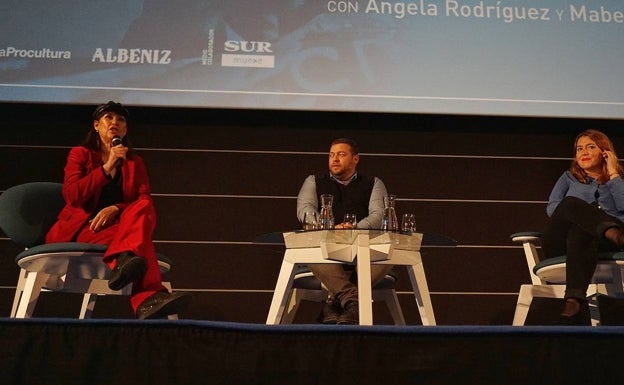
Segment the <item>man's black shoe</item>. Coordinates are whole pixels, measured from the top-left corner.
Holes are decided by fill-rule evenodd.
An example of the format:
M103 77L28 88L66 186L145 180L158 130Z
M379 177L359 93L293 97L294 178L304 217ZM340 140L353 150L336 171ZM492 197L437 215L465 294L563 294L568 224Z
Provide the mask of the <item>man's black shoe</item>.
M123 252L118 256L115 268L112 271L109 278L108 285L111 290L120 290L127 285L137 280L142 279L146 272L147 268L147 264L144 258L137 256L130 252Z
M346 304L342 313L338 318L337 324L342 325L355 325L359 324L359 306L357 301L351 301Z
M177 314L182 310L187 307L191 300L191 294L183 292L169 293L165 291L161 291L156 293L149 297L140 304L136 311L136 317L141 320L148 319L163 318L166 316L173 314Z
M342 312L342 308L339 301L334 298L326 301L324 305L321 313L319 317L319 321L323 324L336 324Z

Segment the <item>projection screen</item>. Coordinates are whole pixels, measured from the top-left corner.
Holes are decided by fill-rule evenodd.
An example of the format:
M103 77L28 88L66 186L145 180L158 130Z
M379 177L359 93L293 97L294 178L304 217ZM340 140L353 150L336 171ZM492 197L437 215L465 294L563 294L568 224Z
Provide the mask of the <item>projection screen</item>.
M175 0L108 0L104 1L50 0L4 0L0 5L0 102L100 103L110 99L132 105L225 108L461 114L609 118L624 119L624 3L620 0L427 0L403 1L352 0L342 1L312 0Z

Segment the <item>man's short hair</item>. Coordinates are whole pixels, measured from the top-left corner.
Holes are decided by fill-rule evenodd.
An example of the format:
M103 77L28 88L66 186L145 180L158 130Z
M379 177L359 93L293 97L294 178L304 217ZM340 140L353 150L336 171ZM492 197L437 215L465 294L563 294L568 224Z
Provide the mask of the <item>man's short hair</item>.
M352 154L355 155L359 154L359 148L357 143L355 140L348 138L336 138L338 139L333 140L331 144L331 146L335 145L336 144L346 144L350 146Z

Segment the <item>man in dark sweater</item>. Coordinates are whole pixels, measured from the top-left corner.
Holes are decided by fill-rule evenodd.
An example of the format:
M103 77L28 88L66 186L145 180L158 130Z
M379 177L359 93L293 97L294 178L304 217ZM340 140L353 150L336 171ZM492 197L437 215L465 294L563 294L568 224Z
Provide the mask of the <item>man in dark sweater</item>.
M351 223L342 222L345 213L354 213L357 217L357 228L368 229L380 229L384 206L383 200L387 193L386 187L379 178L360 175L356 170L359 159L359 151L356 142L351 139L342 138L332 141L329 153L329 174L320 176L314 175L308 176L301 187L297 200L297 216L302 223L306 212L320 211L320 195L330 193L333 197L333 212L336 224L335 229L352 228ZM308 267L318 279L328 288L330 296L324 306L321 319L324 324L359 324L357 279L351 266L338 264L312 264ZM383 278L392 267L388 265L371 265L371 277L373 285Z

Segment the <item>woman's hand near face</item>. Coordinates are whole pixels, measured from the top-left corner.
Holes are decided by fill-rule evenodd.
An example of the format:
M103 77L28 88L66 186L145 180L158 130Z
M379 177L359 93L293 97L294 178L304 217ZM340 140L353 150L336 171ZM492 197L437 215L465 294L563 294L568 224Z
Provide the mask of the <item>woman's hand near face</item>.
M607 165L607 170L611 179L619 176L618 169L618 160L616 155L611 151L604 151L603 154L603 158L604 158Z

